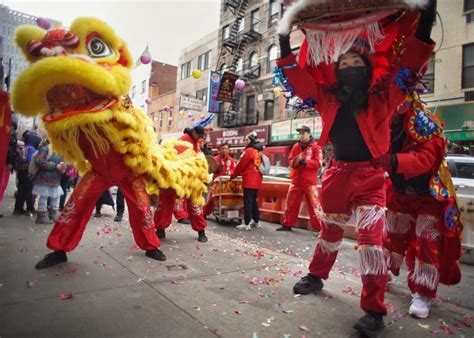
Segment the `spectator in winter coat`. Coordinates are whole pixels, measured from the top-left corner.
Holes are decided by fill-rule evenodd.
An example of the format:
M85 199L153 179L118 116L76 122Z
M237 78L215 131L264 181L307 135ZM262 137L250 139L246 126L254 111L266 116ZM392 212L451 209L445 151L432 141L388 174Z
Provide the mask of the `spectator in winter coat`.
M257 139L257 133L254 131L246 136L247 145L236 166L230 176L232 180L238 176L242 176L242 182L244 190L244 224L238 225L235 227L240 230L250 230L252 225L254 227L259 227L259 210L257 201L258 197L258 191L262 185L262 175L259 170L259 167L261 163L261 157L259 153L263 150L263 146ZM252 219L254 223L250 224Z

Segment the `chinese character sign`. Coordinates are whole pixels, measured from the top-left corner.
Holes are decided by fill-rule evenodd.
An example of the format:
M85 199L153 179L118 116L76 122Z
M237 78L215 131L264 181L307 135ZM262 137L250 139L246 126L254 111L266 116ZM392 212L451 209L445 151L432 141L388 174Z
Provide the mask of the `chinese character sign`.
M219 87L221 80L221 75L220 73L215 71L210 71L209 89L208 108L208 112L213 113L218 113L219 111L219 106L220 104L218 100L217 102L218 91L219 93Z
M238 75L232 73L226 72L223 73L218 92L217 97L216 99L219 101L232 103L233 97L233 92L235 83L238 78Z

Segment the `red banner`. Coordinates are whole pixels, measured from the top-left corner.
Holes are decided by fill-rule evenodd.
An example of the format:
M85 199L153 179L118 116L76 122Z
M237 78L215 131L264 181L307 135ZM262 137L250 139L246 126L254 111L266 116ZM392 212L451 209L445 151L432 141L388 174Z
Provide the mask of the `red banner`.
M217 101L226 102L232 103L233 99L233 92L235 83L239 76L235 74L227 72L224 72L224 73L220 82L219 88L216 99Z

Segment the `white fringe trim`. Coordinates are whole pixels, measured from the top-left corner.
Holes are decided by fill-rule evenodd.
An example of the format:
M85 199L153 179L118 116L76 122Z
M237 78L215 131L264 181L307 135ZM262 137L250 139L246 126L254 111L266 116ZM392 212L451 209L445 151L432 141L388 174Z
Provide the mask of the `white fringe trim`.
M330 254L339 251L342 243L342 240L337 242L329 242L321 238L318 239L321 251L322 252L325 254Z
M356 225L358 230L360 229L367 230L373 228L380 219L385 217L385 208L373 205L369 206L360 206L356 208L355 213Z
M411 227L411 215L403 213L399 213L388 210L386 215L385 230L386 233L400 234L404 234L408 233Z
M306 37L308 42L308 46L310 50L308 54L307 60L310 65L317 66L318 64L323 62L328 64L337 62L340 56L347 52L353 47L354 43L359 37L363 36L371 54L375 52L375 45L384 38L381 27L378 22L374 22L348 30L338 31L328 31L308 30L306 33ZM327 47L331 45L331 49Z
M338 226L343 229L351 217L351 215L345 214L331 214L322 212L318 210L317 214L318 218L322 221L327 225L333 224Z
M387 273L387 268L384 253L382 247L370 246L358 246L359 257L360 269L362 275L377 275L375 276L383 275Z
M277 34L289 35L291 31L296 15L310 6L324 4L331 0L300 0L298 1L294 1L291 6L286 9L284 14L279 23L277 29ZM403 2L410 7L423 7L428 4L428 0L402 0L398 2Z
M417 259L415 266L414 274L411 276L411 280L416 284L427 288L434 291L437 287L439 282L439 273L437 268L433 265L427 264L425 263L421 265Z
M418 238L422 238L430 240L434 240L438 238L440 234L437 229L436 225L438 221L436 217L429 215L418 215L416 222L416 234Z
M404 260L404 256L398 253L384 249L387 267L389 268L393 268L398 270L400 269L402 265Z

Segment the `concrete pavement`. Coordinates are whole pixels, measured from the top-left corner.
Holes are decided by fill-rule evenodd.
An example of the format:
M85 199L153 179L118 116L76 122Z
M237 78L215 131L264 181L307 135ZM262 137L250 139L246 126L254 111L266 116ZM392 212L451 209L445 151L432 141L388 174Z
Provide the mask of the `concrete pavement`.
M173 224L161 246L169 259L164 263L148 259L133 241L127 215L122 223L113 223L113 210L104 206L105 218L91 219L79 247L68 255L70 261L52 269L37 271L33 265L48 251L45 246L47 236L52 226L34 224L34 220L24 216L10 216L13 209L12 189L9 189L6 199L0 209L6 216L0 220L0 336L57 337L268 337L358 337L351 325L363 314L359 308L360 281L353 241L345 241L337 262L322 294L296 297L292 292L292 286L306 271L315 243L315 234L302 230L284 233L274 231L276 224L264 223L261 228L250 231L237 231L231 226L222 226L210 221L208 228L209 243L197 243L197 234L187 225ZM459 337L474 337L474 329L470 326L474 318L473 266L463 265L463 281L460 286L440 288L440 301L434 305L429 320L415 320L407 315L410 298L403 275L396 279L385 298L389 308L384 337L423 337L452 334Z

